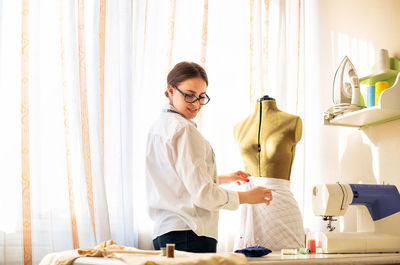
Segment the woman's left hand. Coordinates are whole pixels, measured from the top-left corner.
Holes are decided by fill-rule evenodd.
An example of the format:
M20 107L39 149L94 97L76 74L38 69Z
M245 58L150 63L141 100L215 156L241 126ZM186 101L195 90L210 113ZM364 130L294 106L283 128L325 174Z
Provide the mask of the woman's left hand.
M240 185L243 183L249 182L248 176L250 175L240 170L226 175L223 175L219 176L219 183L221 184L225 184L235 182L239 185Z

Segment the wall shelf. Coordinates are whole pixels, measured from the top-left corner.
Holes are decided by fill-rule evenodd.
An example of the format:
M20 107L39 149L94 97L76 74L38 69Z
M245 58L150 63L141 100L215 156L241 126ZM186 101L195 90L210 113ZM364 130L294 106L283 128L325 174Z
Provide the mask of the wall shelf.
M362 109L351 112L348 112L330 119L324 119L324 124L327 125L343 126L352 127L356 127L361 129L393 120L400 119L400 73L399 73L394 83L391 87L387 89L382 92L377 106Z
M374 73L364 77L361 77L359 80L360 84L368 85L374 85L376 82L381 81L388 81L389 85L393 85L394 80L399 72L400 72L400 60L399 60L395 58L389 58L389 61L390 69L389 69L385 71L377 71ZM376 70L377 66L376 65L373 67L373 71Z

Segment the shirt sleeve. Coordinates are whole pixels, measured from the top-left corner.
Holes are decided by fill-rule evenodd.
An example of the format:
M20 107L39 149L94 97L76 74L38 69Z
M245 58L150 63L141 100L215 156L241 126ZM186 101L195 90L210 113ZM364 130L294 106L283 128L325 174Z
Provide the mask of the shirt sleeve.
M234 191L228 191L218 186L213 180L213 172L209 172L210 165L206 165L207 147L208 143L198 131L192 126L188 125L180 129L171 140L170 147L171 161L174 165L178 175L183 182L184 185L191 195L192 202L199 207L209 210L223 209L234 210L238 208L239 204L239 200L238 193Z

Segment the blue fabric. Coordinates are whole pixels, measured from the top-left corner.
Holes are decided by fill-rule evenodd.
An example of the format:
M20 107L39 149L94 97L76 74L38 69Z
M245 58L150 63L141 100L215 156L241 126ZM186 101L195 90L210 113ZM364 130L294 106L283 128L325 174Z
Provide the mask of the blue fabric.
M270 249L260 246L256 246L258 247L248 247L243 249L235 250L235 253L241 253L245 255L247 257L260 257L266 255L267 255L272 252Z
M169 243L175 243L175 249L183 251L201 253L208 253L206 252L216 253L217 240L213 238L202 236L197 236L191 229L186 231L173 231L162 235L153 240L153 245L156 250L160 250L161 247L165 247Z

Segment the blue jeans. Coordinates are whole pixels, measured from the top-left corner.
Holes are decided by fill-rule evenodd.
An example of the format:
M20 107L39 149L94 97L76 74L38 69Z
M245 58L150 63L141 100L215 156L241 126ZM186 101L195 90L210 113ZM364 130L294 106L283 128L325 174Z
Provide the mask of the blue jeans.
M198 236L191 230L187 230L185 231L175 231L169 232L160 236L153 240L153 245L156 250L160 250L161 247L165 247L167 243L175 243L175 249L183 251L192 252L202 253L211 252L216 253L217 240L216 239L204 236Z

